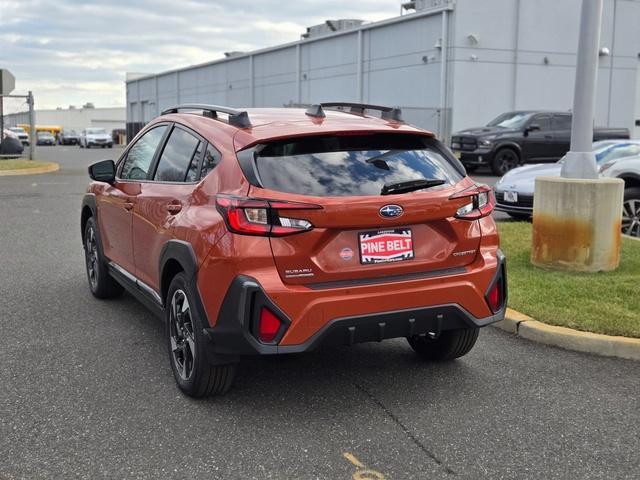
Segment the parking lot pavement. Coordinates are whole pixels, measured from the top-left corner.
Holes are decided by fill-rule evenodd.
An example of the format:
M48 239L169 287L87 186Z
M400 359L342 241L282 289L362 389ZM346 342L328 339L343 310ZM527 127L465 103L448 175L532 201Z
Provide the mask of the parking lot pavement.
M118 150L81 150L74 147L38 148L38 158L60 162L60 172L37 176L0 178L0 325L2 333L0 348L0 478L60 478L353 479L359 463L389 479L514 478L636 478L640 467L640 369L638 363L577 353L534 344L491 328L484 329L474 350L467 357L451 363L425 363L418 360L404 341L398 340L275 358L248 358L242 362L235 387L224 397L196 402L181 395L173 383L161 323L129 296L113 301L95 301L86 285L79 225L80 202L87 181L86 166L92 161L117 156Z

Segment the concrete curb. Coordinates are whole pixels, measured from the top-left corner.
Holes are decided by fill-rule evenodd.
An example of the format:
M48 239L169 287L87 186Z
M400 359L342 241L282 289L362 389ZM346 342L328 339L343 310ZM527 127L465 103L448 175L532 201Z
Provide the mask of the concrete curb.
M28 175L48 173L54 172L59 170L60 168L59 164L54 162L49 162L49 164L41 167L19 169L9 170L0 171L0 176L5 176Z
M511 309L507 309L505 320L494 324L495 327L529 340L541 343L560 347L569 350L591 353L597 355L615 357L640 361L640 339L605 335L579 331L569 328L549 325L539 322L528 316Z

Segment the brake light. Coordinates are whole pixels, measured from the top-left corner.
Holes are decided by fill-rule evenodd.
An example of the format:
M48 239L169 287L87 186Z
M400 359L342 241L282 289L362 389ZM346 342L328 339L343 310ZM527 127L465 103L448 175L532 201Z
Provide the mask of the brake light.
M269 236L286 236L311 230L313 226L308 220L283 216L279 212L283 210L306 210L323 208L318 205L304 203L239 197L221 194L216 196L216 207L225 220L227 227L231 232L246 235Z
M484 185L475 185L460 192L458 192L449 197L450 200L462 198L467 198L468 202L457 210L455 217L468 220L475 220L490 215L495 206L495 198L491 187Z
M258 332L259 340L264 343L270 343L274 341L280 329L281 323L277 316L266 307L262 307L261 310L260 315Z

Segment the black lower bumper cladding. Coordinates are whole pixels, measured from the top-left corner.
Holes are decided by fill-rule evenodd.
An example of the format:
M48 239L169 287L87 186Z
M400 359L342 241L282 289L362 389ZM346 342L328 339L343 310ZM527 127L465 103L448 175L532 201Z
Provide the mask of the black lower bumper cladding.
M210 342L210 350L213 355L241 355L298 353L315 350L322 345L343 345L428 334L434 336L445 330L474 327L478 328L504 319L506 308L506 274L503 254L498 255L499 264L496 274L501 276L505 286L501 309L493 315L485 318L477 319L458 304L450 304L376 313L361 316L337 318L329 322L308 340L302 344L281 346L277 344L283 336L290 322L286 315L271 301L255 279L242 275L235 278L228 290L222 305L215 327L203 329ZM261 343L254 334L262 306L267 307L281 319L284 325L272 344Z

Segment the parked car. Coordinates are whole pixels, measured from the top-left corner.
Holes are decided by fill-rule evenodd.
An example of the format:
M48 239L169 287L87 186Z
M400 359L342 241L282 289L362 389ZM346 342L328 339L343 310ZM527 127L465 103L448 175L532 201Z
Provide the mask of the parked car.
M44 145L55 146L56 142L55 138L50 132L46 131L38 131L40 132L36 132L36 145Z
M451 148L470 173L479 167L488 166L495 175L503 175L508 171L522 164L548 162L556 162L568 152L570 145L572 114L565 112L537 111L516 111L502 114L484 127L467 129L453 134ZM609 139L630 139L629 129L624 128L598 128L594 128L594 141Z
M171 108L145 126L115 163L109 159L88 167L92 181L82 203L81 226L89 288L96 298L117 297L124 287L165 320L168 351L175 380L182 391L194 397L223 393L230 387L241 355L271 355L311 351L322 345L343 345L401 337L424 359L449 360L467 354L475 344L480 327L503 319L506 306L506 271L492 212L494 201L491 189L467 177L463 167L431 133L402 123L398 109L350 104L351 112L331 110L344 103L315 105L307 109L251 109L244 111L214 106L192 105ZM365 113L381 110L380 118Z
M19 127L9 127L11 128L7 129L16 134L18 138L24 146L29 146L30 142L29 137L29 135L23 128Z
M563 159L553 164L537 164L518 167L508 172L498 180L495 187L496 205L496 210L505 212L515 219L529 219L533 212L533 202L536 177L547 176L560 177ZM602 169L605 164L610 164L622 158L640 155L640 140L608 140L604 141L594 142L593 147L598 167Z
M90 148L95 146L105 148L105 147L112 148L113 146L113 141L112 136L108 134L106 130L102 128L88 128L83 130L80 136L79 140L79 144L81 148Z
M0 135L0 154L7 156L19 156L24 152L24 147L17 134L9 129L4 129L3 135Z
M58 143L61 145L74 145L78 144L79 140L79 136L75 130L62 130L58 136Z
M602 177L617 178L624 179L625 185L623 204L622 233L636 237L640 237L640 154L638 156L622 159L616 162L608 162L602 165L601 170Z

